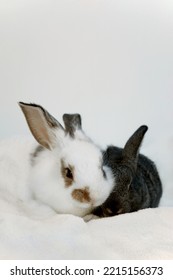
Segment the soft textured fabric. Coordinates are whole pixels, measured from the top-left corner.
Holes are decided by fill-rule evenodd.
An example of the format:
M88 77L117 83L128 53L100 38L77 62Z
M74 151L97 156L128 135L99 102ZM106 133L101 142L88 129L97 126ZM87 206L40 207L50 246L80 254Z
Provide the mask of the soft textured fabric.
M35 219L28 215L11 211L1 211L0 216L0 259L148 259L173 259L173 207L161 207L159 208L142 210L138 212L100 219L90 221L86 223L83 219L72 215L51 215L44 219L39 218Z

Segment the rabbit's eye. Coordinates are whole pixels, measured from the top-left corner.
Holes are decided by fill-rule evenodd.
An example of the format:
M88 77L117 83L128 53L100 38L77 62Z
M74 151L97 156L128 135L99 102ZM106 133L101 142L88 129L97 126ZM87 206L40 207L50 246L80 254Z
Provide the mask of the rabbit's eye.
M70 187L72 185L74 178L74 166L65 164L65 162L62 158L61 163L61 172L63 179L64 177L65 185L66 187Z
M66 177L72 180L73 180L73 176L72 172L69 168L65 168L65 173Z

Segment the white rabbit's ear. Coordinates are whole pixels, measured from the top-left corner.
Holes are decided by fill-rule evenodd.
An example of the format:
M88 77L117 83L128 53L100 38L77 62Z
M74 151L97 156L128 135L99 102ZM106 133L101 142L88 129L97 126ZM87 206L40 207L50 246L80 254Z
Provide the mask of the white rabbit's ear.
M56 140L55 129L59 128L60 130L64 131L64 129L58 121L52 116L42 107L40 105L34 104L29 104L21 102L19 102L19 106L20 106L24 114L29 127L31 131L31 132L39 144L48 149L50 149L54 147L56 143Z
M73 137L75 136L75 132L78 130L82 130L82 123L80 114L64 114L63 117L63 119L65 127L67 134L68 132L70 136Z

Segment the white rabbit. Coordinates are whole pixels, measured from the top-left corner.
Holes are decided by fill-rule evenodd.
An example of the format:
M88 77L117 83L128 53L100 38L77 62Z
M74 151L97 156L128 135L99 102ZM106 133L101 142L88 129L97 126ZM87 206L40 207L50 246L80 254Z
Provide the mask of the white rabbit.
M43 204L58 213L68 213L83 217L89 213L96 207L104 202L108 197L113 187L113 178L111 170L107 167L103 165L102 151L86 136L81 127L81 118L79 114L64 114L63 117L65 128L41 106L34 104L28 104L20 102L19 104L24 114L29 127L37 142L32 142L21 139L0 142L0 196L4 196L23 204L29 201L34 201Z

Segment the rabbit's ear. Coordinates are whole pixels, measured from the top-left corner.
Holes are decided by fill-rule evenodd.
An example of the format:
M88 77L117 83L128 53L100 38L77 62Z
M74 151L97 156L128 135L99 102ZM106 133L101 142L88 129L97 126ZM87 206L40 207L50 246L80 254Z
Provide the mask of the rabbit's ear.
M52 116L42 107L38 105L34 104L29 104L21 102L19 102L19 104L24 114L29 127L31 131L31 132L39 144L48 149L50 149L54 147L56 142L55 129L59 129L63 131L64 131L64 129L58 121Z
M125 160L132 161L136 161L137 159L138 154L141 143L145 134L148 129L148 127L144 125L142 126L140 126L129 139L126 143L124 148L123 151L123 157Z
M78 130L82 130L82 123L80 114L64 114L63 117L63 119L66 131L71 137L74 137L74 135L77 129Z

